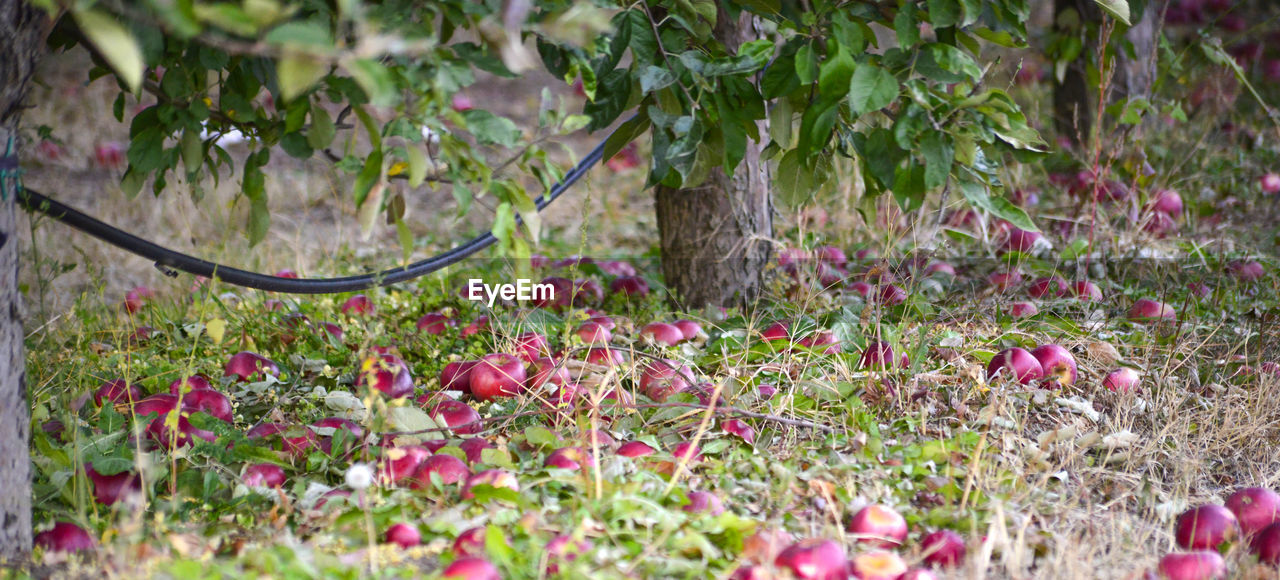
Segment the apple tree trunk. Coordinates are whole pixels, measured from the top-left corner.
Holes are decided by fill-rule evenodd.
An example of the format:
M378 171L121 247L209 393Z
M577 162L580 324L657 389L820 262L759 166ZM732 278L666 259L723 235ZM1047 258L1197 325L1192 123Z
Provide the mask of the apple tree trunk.
M44 12L20 0L0 0L0 564L28 558L32 545L31 486L31 465L29 447L30 420L25 377L21 299L18 283L19 245L16 215L18 130L23 100L31 77L42 54L49 27L48 17Z
M660 236L662 268L665 281L679 303L687 307L747 305L757 298L763 286L764 269L771 260L772 208L768 170L761 158L762 144L749 140L743 160L731 173L719 168L712 170L706 181L697 187L686 189L657 186L655 192L655 207ZM731 50L756 37L751 17L744 11L739 19L730 18L721 4L715 31L716 38ZM767 127L761 126L759 134L767 134Z

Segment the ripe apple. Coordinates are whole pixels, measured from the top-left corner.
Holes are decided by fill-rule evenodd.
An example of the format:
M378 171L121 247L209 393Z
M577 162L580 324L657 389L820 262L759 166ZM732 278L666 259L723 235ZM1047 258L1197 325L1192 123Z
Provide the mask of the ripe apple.
M685 339L684 334L679 328L671 324L659 322L653 322L646 325L640 330L639 335L640 340L646 344L650 344L660 346L674 346L681 342Z
M1135 301L1130 310L1128 315L1129 319L1135 322L1147 322L1165 320L1176 320L1176 312L1172 307L1166 304L1152 300L1143 298Z
M496 488L504 488L519 492L519 485L515 476L510 472L498 469L489 469L477 473L467 478L461 492L462 499L475 499L473 488L480 485L487 485Z
M131 405L143 399L143 393L139 386L128 384L124 379L115 379L101 384L94 394L93 399L96 406L101 407L106 404L126 403Z
M687 497L689 503L682 506L682 511L693 514L706 514L712 516L719 516L725 512L725 508L721 499L714 493L703 491L688 492Z
M385 450L378 471L380 482L386 484L397 483L417 474L424 462L432 456L431 452L420 446L408 446L404 447L392 447Z
M544 278L540 281L539 285L549 285L553 289L549 296L543 296L533 302L535 307L559 310L569 307L572 303L573 299L573 282L566 278L554 276Z
M489 330L489 317L481 315L477 317L460 332L461 336L465 338Z
M1262 278L1265 274L1265 269L1259 262L1252 260L1234 260L1226 265L1227 271L1240 280L1246 282L1253 282Z
M1171 553L1162 558L1157 567L1160 577L1165 580L1213 580L1225 577L1226 573L1225 562L1217 552L1206 550L1193 551L1195 552L1177 553Z
M748 562L762 564L773 562L782 549L794 543L794 537L783 529L766 527L759 529L744 540L740 557Z
M1103 386L1114 392L1124 393L1136 388L1139 382L1140 378L1139 374L1133 369L1125 367L1121 367L1108 373L1102 382Z
M574 280L573 285L572 304L579 307L591 305L599 305L603 300L603 289L596 280L589 278L581 278Z
M396 399L412 395L414 388L413 380L407 363L395 354L385 353L372 353L364 358L357 373L358 379L357 384L382 392L392 399Z
M228 423L233 423L233 411L230 399L222 393L214 390L206 389L198 389L179 396L182 402L183 411L188 413L203 412Z
M924 562L930 566L939 567L947 567L958 566L964 559L967 551L964 540L958 533L948 529L940 529L925 536L921 541L921 546Z
M286 479L285 471L279 466L269 463L258 463L246 467L241 479L245 485L251 487L262 487L277 488L283 486Z
M459 557L474 556L483 556L485 553L485 542L487 531L485 527L481 526L477 526L465 530L459 534L452 544L452 551L454 555Z
M523 361L512 355L504 353L496 353L483 356L479 363L472 369L470 379L470 391L473 396L482 401L489 401L499 397L507 397L519 395L527 378L527 374Z
M56 522L52 529L36 534L33 539L34 545L50 552L67 552L90 551L96 549L96 543L92 536L82 528L70 522Z
M1177 519L1175 525L1175 538L1178 545L1184 549L1197 550L1215 550L1224 542L1233 540L1238 534L1239 524L1234 514L1225 507L1214 504L1206 504L1183 512Z
M674 361L665 359L651 362L646 365L639 382L639 387L644 394L655 401L662 402L675 393L685 391L689 386L688 380L693 376L688 367Z
M622 365L625 361L621 350L605 347L589 348L585 358L587 362L594 364L605 366L613 366Z
M1031 253L1038 243L1042 240L1042 235L1036 232L1023 230L1015 227L1009 230L1008 234L1001 247L1001 253L1010 252Z
M702 328L699 323L691 320L681 319L673 323L681 332L685 340L692 340L698 337L702 332Z
M478 433L484 429L478 411L464 402L455 400L444 400L436 404L430 411L428 415L452 429L453 434L468 435Z
M1259 178L1259 183L1263 192L1271 194L1280 192L1280 173L1268 172Z
M444 485L453 485L466 480L472 474L466 463L456 457L446 454L437 453L425 458L418 467L410 482L410 488L415 489L429 489L431 485L431 474L436 474Z
M468 463L473 464L482 463L482 453L484 449L492 449L496 447L487 440L479 437L474 437L464 440L459 444L459 448L465 453Z
M258 354L246 350L233 355L226 364L223 376L235 376L237 382L248 382L252 379L263 380L267 375L278 376L280 372L279 367L272 361Z
M555 359L548 357L541 357L531 361L532 370L526 382L526 390L533 392L543 391L544 387L551 388L566 385L572 381L567 367L558 363Z
M908 533L908 527L905 519L895 510L887 506L873 504L865 507L855 513L847 528L857 542L865 543L871 546L879 548L895 548L902 544Z
M847 560L844 548L835 541L818 538L810 538L792 544L779 553L774 562L775 566L786 569L796 578L802 580L844 580L847 575Z
M610 275L615 276L635 276L637 272L633 265L625 261L616 261L608 260L606 261L601 261L597 263L601 270Z
M798 344L801 346L827 354L835 354L841 352L841 348L838 340L832 332L826 331L820 331L811 334L801 339Z
M1274 567L1280 566L1280 521L1267 526L1254 535L1250 543L1250 551L1258 557L1259 561Z
M160 416L150 422L146 430L149 438L168 451L178 447L184 447L192 444L196 438L208 441L216 441L216 433L194 427L186 416L179 416L177 422L177 429L176 433L170 431L165 424L166 420L165 416Z
M441 389L447 391L454 390L461 391L465 394L470 394L470 380L472 371L479 361L468 360L466 361L456 361L448 363L441 372L440 379Z
M105 505L112 505L132 494L141 493L141 480L130 471L126 471L111 475L102 475L93 468L92 463L86 463L85 468L86 474L92 483L95 500L99 503Z
M530 362L538 358L547 356L551 353L549 344L545 335L534 332L524 333L516 337L514 345L519 357L526 362Z
M901 287L895 284L885 284L878 289L878 298L880 303L885 305L892 306L900 305L906 301L908 297L907 292Z
M606 345L611 341L612 337L610 330L598 323L588 320L582 324L575 330L575 334L587 345Z
M169 384L168 388L169 394L178 395L184 391L188 392L198 390L212 390L213 387L208 377L202 374L198 374L176 379Z
M987 368L987 381L992 381L998 376L1013 377L1021 384L1025 385L1043 377L1044 372L1038 360L1029 352L1021 348L1014 347L1002 351L992 358Z
M340 437L346 447L345 451L349 451L364 438L365 431L362 426L348 419L337 417L328 417L317 420L311 424L312 430L317 431L317 435L321 437L320 442L321 448L327 453L331 453L333 439L339 436L339 432L346 433ZM321 434L330 432L327 430L332 430L332 434Z
M372 300L367 296L363 294L357 294L347 299L340 307L341 313L351 316L364 316L373 314L374 310L374 306Z
M1028 289L1028 295L1033 298L1043 298L1047 296L1051 298L1064 296L1067 291L1067 284L1065 280L1058 276L1053 276L1049 277L1042 277L1032 282Z
M1184 208L1182 198L1175 190L1167 189L1162 189L1155 192L1149 205L1153 210L1167 214L1171 216L1176 216L1181 214Z
M1038 312L1038 308L1034 303L1028 302L1015 302L1009 305L1009 314L1015 319L1020 319L1035 316Z
M909 360L906 352L902 353L900 357L896 357L892 347L888 342L878 340L869 342L861 357L859 367L864 368L870 367L875 370L889 370L896 364L904 369L909 365Z
M957 275L955 268L950 264L946 262L933 262L928 265L924 271L926 276L930 276L948 279L955 278Z
M385 533L385 542L396 544L403 548L408 548L419 545L421 541L421 537L420 532L417 527L407 523L398 523L389 527Z
M869 283L861 281L853 281L848 284L848 289L860 295L863 299L867 298L873 288Z
M479 557L464 557L456 560L444 569L442 573L442 578L458 580L502 580L496 567L488 561Z
M647 456L655 453L656 449L641 441L632 441L621 445L617 450L617 454L622 456L634 458Z
M136 417L141 418L151 414L158 414L162 417L167 414L178 406L178 397L174 395L161 393L149 396L138 401L133 406L133 411Z
M1070 287L1071 294L1076 298L1082 301L1087 301L1094 302L1101 301L1103 297L1102 291L1098 285L1089 281L1074 281Z
M417 329L431 335L441 335L457 324L455 320L442 313L436 312L432 312L426 314L419 318L415 325Z
M755 435L753 427L744 421L739 419L724 420L721 424L721 428L725 431L742 439L749 444L754 444Z
M1065 348L1056 344L1046 344L1033 349L1031 353L1041 365L1045 379L1042 384L1047 388L1060 388L1073 385L1077 377L1077 364L1070 352Z
M128 291L123 302L123 306L128 313L132 314L137 312L147 303L151 301L155 298L155 293L153 289L145 286L138 286Z
M1020 272L1014 270L1007 272L997 272L990 274L987 278L990 285L994 287L997 291L1002 293L1006 291L1010 288L1020 284L1023 278Z
M849 567L855 579L862 580L899 580L906 574L908 567L905 561L898 554L885 550L873 550L873 551L857 554L850 558Z
M1229 496L1225 503L1225 507L1229 509L1236 517L1245 537L1251 536L1259 531L1275 522L1280 521L1280 495L1270 489L1259 487L1242 488Z
M588 309L587 312L590 316L589 321L594 322L602 326L607 330L612 331L616 328L616 324L612 317L598 311Z
M609 287L611 293L617 295L621 295L627 298L644 298L648 296L650 290L646 281L641 276L620 276L610 282Z
M572 536L562 534L553 538L545 547L549 562L547 568L547 575L555 575L559 573L558 561L571 562L590 551L594 546L590 540L584 539L574 541Z
M580 470L584 467L595 467L595 460L591 453L583 448L570 446L557 449L550 453L544 461L544 466L554 468L574 470Z
M790 341L790 334L789 323L785 321L779 321L765 328L761 333L761 338L766 341Z

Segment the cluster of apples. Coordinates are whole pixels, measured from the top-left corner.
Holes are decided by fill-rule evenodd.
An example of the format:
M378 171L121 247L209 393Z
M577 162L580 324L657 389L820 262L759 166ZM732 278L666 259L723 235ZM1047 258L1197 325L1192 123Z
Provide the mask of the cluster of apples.
M850 521L847 529L852 539L863 550L850 556L843 545L836 541L822 538L810 538L797 541L788 533L782 530L766 528L758 531L745 541L741 557L746 563L735 571L731 577L735 580L761 580L778 577L778 571L784 571L794 578L805 580L843 580L849 578L861 580L936 580L933 568L951 568L960 565L966 557L967 549L963 538L953 530L941 529L924 535L919 542L921 566L912 566L895 551L903 546L909 534L909 528L904 518L893 508L883 505L869 505L856 512Z
M1002 377L1014 380L1023 385L1027 385L1037 381L1041 387L1052 389L1064 388L1075 383L1078 375L1077 364L1070 351L1060 345L1051 343L1039 346L1031 351L1018 347L1009 348L1001 351L992 358L987 367L987 380L990 382Z
M1280 566L1280 495L1267 488L1251 487L1238 490L1227 499L1225 505L1207 504L1186 510L1176 519L1174 532L1176 544L1184 551L1167 554L1158 563L1157 570L1161 578L1168 580L1212 580L1224 578L1227 572L1225 563L1219 551L1223 544L1240 539L1248 543L1248 549L1260 562L1275 567Z

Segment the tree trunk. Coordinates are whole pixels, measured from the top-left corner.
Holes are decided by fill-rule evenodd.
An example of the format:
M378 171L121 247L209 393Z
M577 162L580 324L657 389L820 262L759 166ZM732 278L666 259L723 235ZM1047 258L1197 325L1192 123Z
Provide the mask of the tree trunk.
M1118 87L1123 91L1121 95L1128 98L1141 97L1149 97L1157 72L1157 18L1164 13L1164 2L1150 1L1146 4L1143 14L1126 33L1125 38L1132 44L1134 52L1133 58L1123 57L1119 63L1117 74L1119 82Z
M16 214L18 126L29 81L43 52L50 23L46 13L19 0L0 0L0 563L27 558L32 547L31 488L31 467L29 445L30 417L25 380L21 297L18 286L19 249Z
M746 305L756 299L763 287L763 271L771 259L772 209L768 171L760 157L762 145L748 139L744 158L731 175L719 168L712 170L703 185L690 189L677 189L659 185L655 192L656 214L659 228L663 275L677 301L687 307ZM715 32L716 38L731 50L756 37L750 16L745 10L735 22L720 5ZM759 133L767 136L767 127L762 120Z
M1076 145L1089 140L1093 127L1092 102L1096 101L1096 95L1092 95L1086 74L1091 59L1096 59L1097 38L1085 38L1085 47L1078 57L1067 66L1063 79L1054 86L1053 99L1053 108L1055 128L1059 136L1066 136ZM1101 12L1093 6L1095 0L1054 0L1054 30L1068 34L1079 34L1079 28L1063 28L1063 14L1073 11L1078 15L1079 26L1083 26L1088 22L1097 22Z

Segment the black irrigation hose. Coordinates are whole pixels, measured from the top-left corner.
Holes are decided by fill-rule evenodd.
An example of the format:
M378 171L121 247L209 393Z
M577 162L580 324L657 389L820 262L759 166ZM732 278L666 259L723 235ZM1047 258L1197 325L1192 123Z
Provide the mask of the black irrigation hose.
M498 241L490 231L441 254L400 268L389 269L373 274L320 279L284 278L224 266L169 249L109 225L32 190L19 187L17 200L26 210L41 212L54 219L108 243L155 262L156 267L170 275L172 270L218 279L233 285L274 292L297 294L325 294L357 291L404 282L436 271L454 264ZM539 212L554 201L601 160L609 134L548 192L534 201Z

